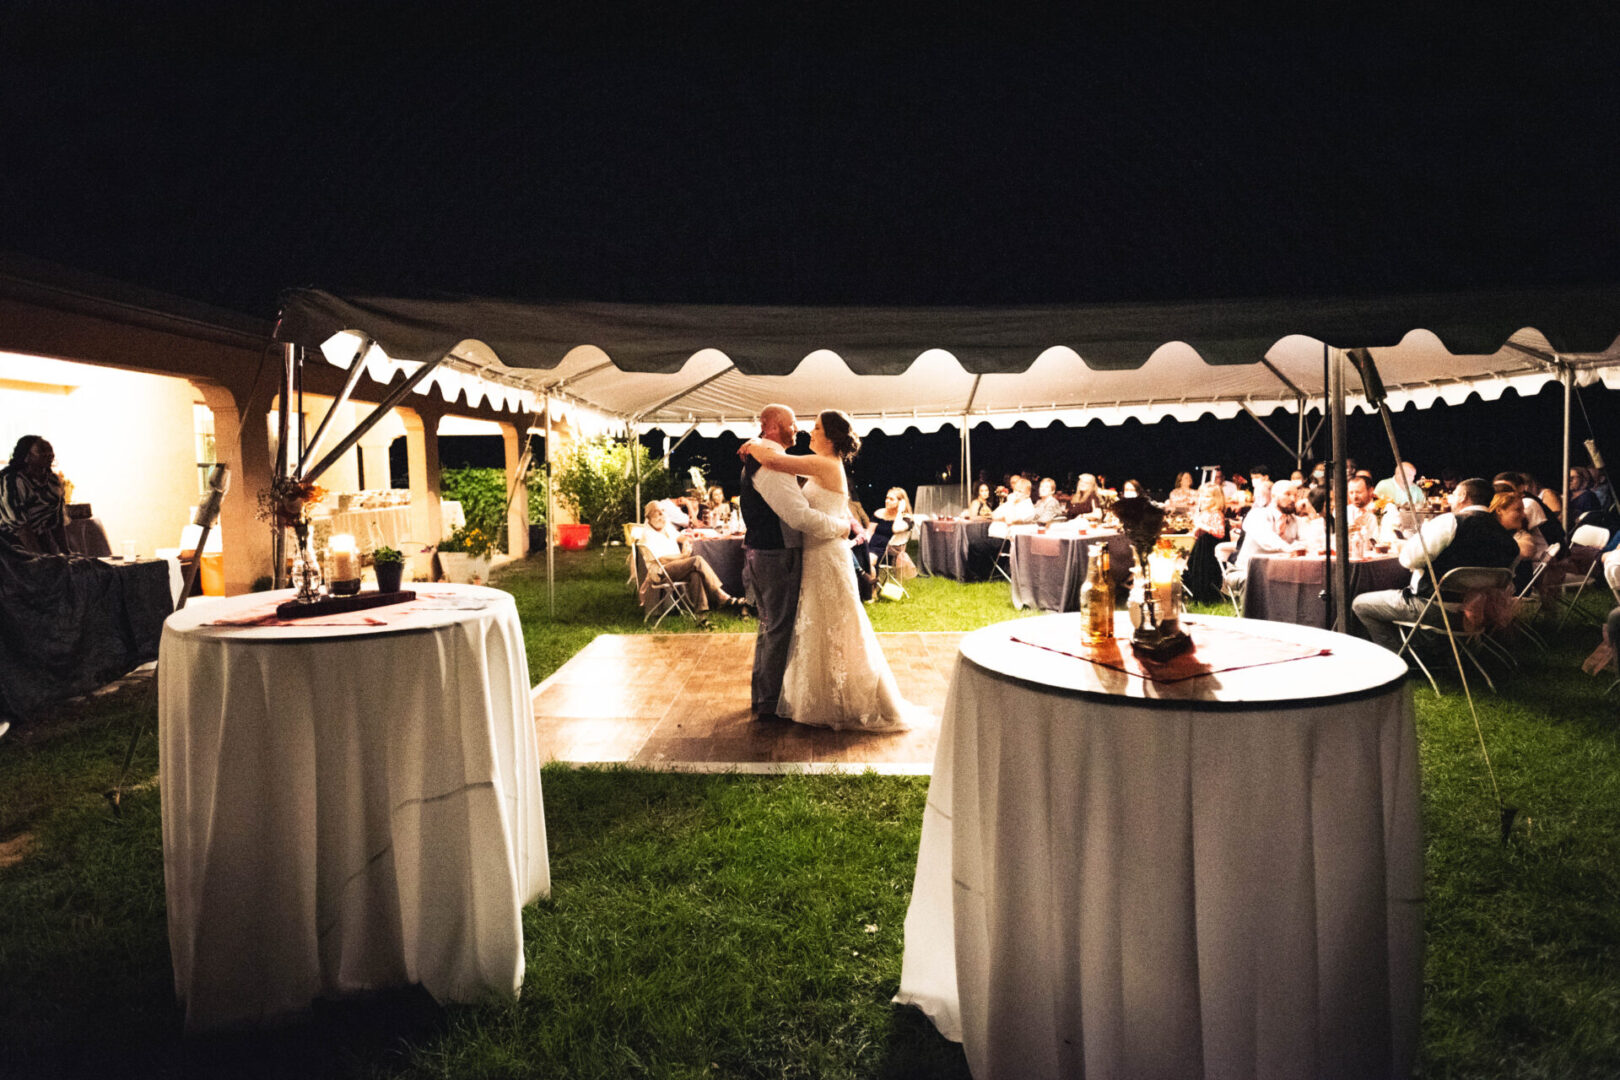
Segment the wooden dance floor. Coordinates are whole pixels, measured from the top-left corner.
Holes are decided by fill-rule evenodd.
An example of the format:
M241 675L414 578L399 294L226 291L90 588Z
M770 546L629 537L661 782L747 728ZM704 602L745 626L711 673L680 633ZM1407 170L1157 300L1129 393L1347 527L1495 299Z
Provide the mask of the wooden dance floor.
M535 722L542 761L578 763L623 763L641 767L706 771L873 770L906 774L930 773L941 715L961 633L895 633L878 635L901 691L919 714L909 731L886 734L832 731L785 722L757 723L749 717L749 691L754 643L753 634L680 634L601 635L533 691Z

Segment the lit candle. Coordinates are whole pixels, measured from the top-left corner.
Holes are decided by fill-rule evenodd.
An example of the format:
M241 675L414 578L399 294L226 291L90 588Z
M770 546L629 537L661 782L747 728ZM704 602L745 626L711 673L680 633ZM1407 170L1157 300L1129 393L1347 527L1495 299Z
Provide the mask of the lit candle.
M1178 567L1177 558L1155 551L1149 555L1150 578L1153 591L1157 618L1160 626L1168 631L1175 629L1178 620L1175 603L1176 571Z
M334 581L344 581L358 579L360 575L359 568L358 554L354 537L348 534L339 534L331 537L328 545L331 558L331 573Z

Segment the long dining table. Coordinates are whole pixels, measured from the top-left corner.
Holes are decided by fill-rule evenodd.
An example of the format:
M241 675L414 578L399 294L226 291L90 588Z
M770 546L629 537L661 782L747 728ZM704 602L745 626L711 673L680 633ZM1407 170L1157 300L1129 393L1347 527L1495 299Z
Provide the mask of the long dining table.
M1313 626L1324 626L1326 619L1326 601L1322 595L1326 578L1325 561L1321 555L1255 555L1250 558L1244 590L1244 613L1246 617ZM1400 565L1398 556L1386 555L1377 557L1351 560L1350 599L1370 591L1399 588L1408 583L1411 572ZM1351 632L1365 636L1359 621L1350 616L1345 625Z
M1078 610L1080 589L1086 577L1088 552L1092 544L1103 544L1108 550L1112 575L1117 586L1129 581L1133 548L1124 533L1108 530L1089 530L1083 533L1041 530L1034 526L1014 526L1011 530L1010 572L1012 601L1015 609L1034 608L1045 611L1061 612Z
M1415 1062L1422 979L1422 841L1415 727L1403 661L1369 642L1314 628L1210 616L1186 616L1194 651L1165 666L1137 663L1126 645L1084 648L1078 614L1057 614L993 625L962 639L948 695L925 808L896 1002L918 1006L944 1036L961 1043L975 1079L1100 1077L1408 1077Z
M919 569L924 574L947 577L960 581L968 580L968 549L974 540L987 536L991 523L989 519L936 518L920 520L918 529Z

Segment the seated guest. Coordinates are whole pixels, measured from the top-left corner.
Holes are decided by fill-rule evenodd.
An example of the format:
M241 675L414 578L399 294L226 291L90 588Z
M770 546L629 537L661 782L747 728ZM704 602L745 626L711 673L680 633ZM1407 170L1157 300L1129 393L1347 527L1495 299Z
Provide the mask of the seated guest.
M1179 514L1190 514L1197 508L1199 501L1199 492L1194 486L1192 472L1182 471L1177 474L1174 486L1166 498L1166 507L1169 512Z
M1251 510L1243 521L1243 537L1234 568L1240 578L1246 574L1249 561L1255 554L1279 554L1303 550L1295 518L1297 497L1300 489L1290 480L1273 485L1270 505Z
M1221 485L1227 506L1229 510L1238 503L1240 496L1239 485L1234 481L1226 478L1222 469L1217 466L1211 470L1211 481Z
M1355 598L1351 608L1374 642L1393 652L1399 652L1400 637L1394 621L1416 619L1425 599L1433 594L1433 582L1457 566L1510 567L1519 556L1519 547L1488 508L1493 492L1492 483L1481 478L1470 478L1460 482L1450 498L1451 510L1424 523L1419 533L1402 546L1399 557L1402 565L1413 571L1411 583L1404 589L1367 592ZM1425 550L1434 574L1425 571Z
M741 601L727 594L717 574L703 557L692 554L689 540L679 535L668 519L663 501L648 502L645 508L646 523L635 530L636 543L646 548L662 567L662 574L650 558L646 560L647 577L643 584L644 593L647 585L660 584L666 579L687 582L686 594L694 610L702 616L711 608L741 608Z
M1291 471L1289 481L1302 489L1306 483L1306 478L1304 472L1298 469Z
M1006 499L993 510L988 535L970 540L968 549L966 575L969 580L988 580L992 575L1010 526L1034 521L1034 504L1030 498L1031 486L1027 478L1015 475L1011 481L1011 489Z
M909 501L903 489L895 487L886 492L885 505L872 516L871 526L867 536L868 567L875 567L891 543L903 544L913 526Z
M1497 474L1495 481L1499 491L1502 485L1507 485L1522 499L1529 528L1541 536L1545 545L1565 543L1567 538L1561 525L1539 498L1530 492L1530 480L1525 474L1510 471Z
M1358 532L1370 542L1376 539L1379 533L1379 521L1376 513L1372 509L1373 495L1367 476L1358 474L1352 476L1347 483L1347 495L1350 506L1347 527L1351 532Z
M1538 483L1534 475L1530 472L1521 470L1521 474L1526 478L1526 493L1533 493L1548 515L1559 515L1562 510L1562 498L1559 492Z
M729 525L731 517L731 507L725 496L723 489L719 486L712 486L709 491L705 511L705 520L710 527L717 528L723 528Z
M977 486L977 494L962 516L967 519L978 520L991 518L997 503L993 495L989 484L982 482Z
M1121 485L1120 494L1120 498L1139 498L1144 497L1143 490L1139 482L1134 479L1128 479Z
M1099 495L1099 489L1095 475L1088 473L1081 473L1078 478L1075 492L1069 503L1068 512L1069 516L1083 516L1095 519L1101 518L1103 510Z
M999 539L1007 535L1008 526L1033 522L1035 517L1035 508L1031 497L1031 482L1023 476L1014 476L1011 482L1011 490L1006 500L993 511L989 536Z
M1375 497L1382 499L1391 504L1401 507L1417 507L1425 504L1426 497L1421 487L1416 483L1417 471L1414 465L1409 462L1402 462L1394 475L1379 481L1374 490Z
M1295 521L1297 538L1308 550L1319 552L1327 547L1328 518L1326 512L1329 502L1329 493L1325 486L1313 486L1302 492L1296 492L1295 505L1296 510Z
M666 523L673 526L675 530L687 528L692 524L692 519L685 509L683 499L664 499L658 501L664 513Z
M1519 555L1514 564L1516 589L1522 589L1528 582L1537 562L1546 554L1548 546L1540 536L1529 529L1523 502L1510 485L1497 483L1489 508L1500 524L1513 538L1519 549Z
M1048 477L1041 480L1039 490L1039 499L1035 502L1033 510L1033 520L1042 525L1066 519L1068 509L1056 498L1056 481L1052 478Z
M1269 478L1264 476L1254 477L1252 484L1252 494L1251 503L1253 507L1262 507L1270 504L1273 484Z
M61 479L53 470L54 449L48 441L38 435L24 435L16 443L9 462L0 472L0 548L27 555L68 553L64 491Z
M1571 521L1583 514L1602 508L1602 501L1596 489L1595 471L1587 467L1572 467L1569 476L1569 482Z
M1216 549L1226 538L1224 495L1219 485L1207 482L1200 490L1198 503L1192 515L1194 536L1194 543L1188 558L1186 581L1195 600L1208 603L1218 601L1223 578Z

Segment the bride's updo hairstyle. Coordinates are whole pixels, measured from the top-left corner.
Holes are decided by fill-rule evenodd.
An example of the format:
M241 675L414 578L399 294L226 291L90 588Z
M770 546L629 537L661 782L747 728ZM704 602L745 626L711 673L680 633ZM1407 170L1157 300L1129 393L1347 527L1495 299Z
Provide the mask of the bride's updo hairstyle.
M818 416L825 436L829 441L840 460L847 464L855 457L861 447L861 441L853 431L852 422L847 414L839 410L823 410Z

